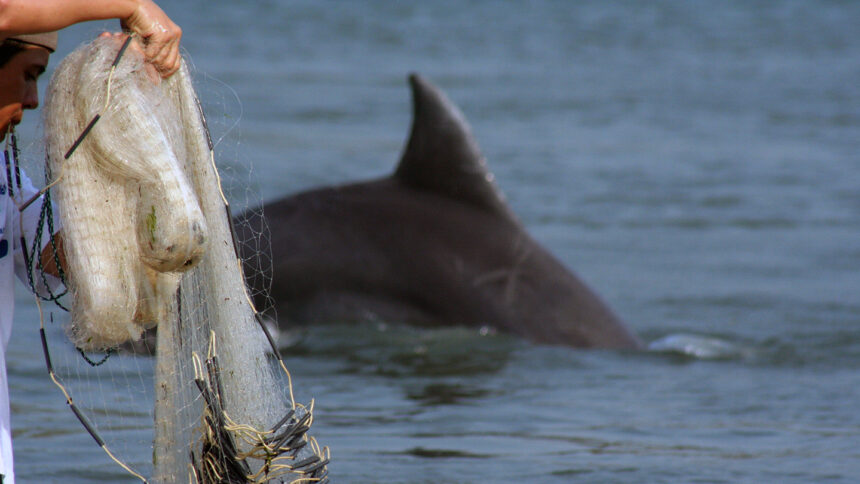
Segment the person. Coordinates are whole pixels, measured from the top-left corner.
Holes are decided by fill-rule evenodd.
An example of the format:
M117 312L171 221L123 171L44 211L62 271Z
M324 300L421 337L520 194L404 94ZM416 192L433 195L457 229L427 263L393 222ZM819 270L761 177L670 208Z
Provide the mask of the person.
M119 19L123 28L137 34L142 41L142 49L147 60L162 77L168 77L179 69L181 60L179 52L181 29L151 0L0 0L0 143L5 142L12 126L21 122L24 110L36 109L38 105L37 79L45 70L51 53L56 49L57 39L56 31L76 23L95 20ZM8 389L6 373L5 354L11 332L13 313L13 273L27 285L28 277L19 240L19 228L25 232L24 240L32 240L38 221L40 203L33 203L21 213L18 206L37 192L24 173L19 173L7 162L5 167L0 167L0 484L14 483L14 474ZM43 246L43 261L52 264L53 256L45 257L52 248Z

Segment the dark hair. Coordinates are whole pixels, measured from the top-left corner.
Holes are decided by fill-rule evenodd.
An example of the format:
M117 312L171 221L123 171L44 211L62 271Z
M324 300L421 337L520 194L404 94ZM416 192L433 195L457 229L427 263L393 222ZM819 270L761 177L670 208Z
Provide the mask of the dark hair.
M4 41L0 46L0 69L16 55L26 49L20 44L16 42L10 42Z

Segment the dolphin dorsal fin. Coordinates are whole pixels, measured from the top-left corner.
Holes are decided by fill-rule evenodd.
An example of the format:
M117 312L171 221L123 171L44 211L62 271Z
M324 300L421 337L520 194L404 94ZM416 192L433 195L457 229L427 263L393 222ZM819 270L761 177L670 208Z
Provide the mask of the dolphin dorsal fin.
M413 122L409 141L393 176L406 184L438 193L515 220L514 216L505 202L503 194L497 187L467 123L461 112L439 89L417 74L411 74L409 78L413 99Z

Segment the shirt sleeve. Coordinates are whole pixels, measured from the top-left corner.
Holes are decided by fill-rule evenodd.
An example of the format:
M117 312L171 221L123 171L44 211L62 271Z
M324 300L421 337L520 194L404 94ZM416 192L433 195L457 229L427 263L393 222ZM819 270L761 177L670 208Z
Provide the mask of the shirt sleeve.
M36 237L39 231L41 209L44 201L44 196L40 196L24 210L21 216L21 228L24 233L18 233L18 238L13 241L15 258L15 273L25 286L30 287L30 279L27 272L27 266L22 250L20 237L22 236L27 245L28 255L33 253L33 245L36 241ZM58 278L48 275L43 276L37 268L36 261L31 261L32 278L37 293L42 296L47 297L52 293L56 293L63 285ZM16 194L16 202L21 203L25 202L38 193L29 178L22 172L21 177L21 187L20 194ZM36 257L40 257L42 252L51 240L47 220L42 225L42 233L39 248L36 252ZM59 218L55 217L53 221L55 234L61 227ZM51 213L57 213L55 209ZM12 223L18 223L17 219Z

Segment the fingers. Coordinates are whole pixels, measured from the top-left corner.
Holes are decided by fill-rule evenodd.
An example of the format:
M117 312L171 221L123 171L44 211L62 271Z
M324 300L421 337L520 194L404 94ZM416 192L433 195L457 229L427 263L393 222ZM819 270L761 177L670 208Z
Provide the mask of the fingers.
M169 53L164 63L163 64L164 68L163 73L163 77L168 77L178 71L181 65L181 56L179 50L179 42L177 41L174 46L169 49Z
M128 18L123 20L123 25L140 35L145 45L145 55L148 61L152 63L162 77L167 78L178 70L181 64L181 57L179 51L179 47L182 31L156 4L149 0L141 0L135 12Z
M173 23L171 27L166 27L159 23L155 23L149 36L143 38L145 45L145 52L148 61L152 63L164 78L168 77L174 73L179 69L180 63L179 43L181 36L181 29Z
M144 70L147 76L153 84L158 85L161 81L162 77L166 78L170 74L162 76L162 71L158 70L154 62L146 62L144 65ZM133 51L146 59L146 55L145 48L142 42L135 38L128 47L129 51ZM99 35L100 38L113 38L118 44L117 46L124 42L129 34L117 32L116 33L104 32ZM178 67L178 59L177 62L177 69Z

